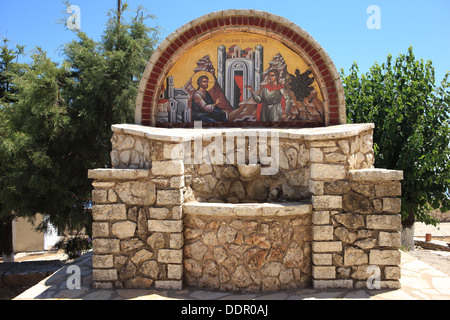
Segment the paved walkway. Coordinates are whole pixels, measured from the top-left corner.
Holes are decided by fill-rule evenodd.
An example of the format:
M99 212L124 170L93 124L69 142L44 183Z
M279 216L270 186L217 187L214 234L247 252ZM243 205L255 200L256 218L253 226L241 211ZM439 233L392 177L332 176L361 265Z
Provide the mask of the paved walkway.
M401 278L401 290L323 290L307 289L295 290L272 293L250 293L246 294L209 291L196 288L186 288L182 290L142 290L132 289L96 290L92 288L92 253L88 253L76 260L71 264L67 265L15 298L14 300L65 299L100 300L127 300L131 299L142 300L168 300L172 299L183 300L292 300L315 299L361 299L384 300L450 300L450 277L402 251ZM70 289L67 287L76 284L72 279L73 272L70 268L74 265L79 266L81 282L81 289Z
M322 290L308 289L294 290L272 293L230 293L211 291L195 288L185 288L181 290L170 290L156 289L150 290L132 289L98 290L92 288L92 252L86 254L67 265L18 296L13 300L68 299L93 300L222 300L295 300L318 299L358 299L381 300L450 300L450 276L436 269L405 252L401 251L401 289L395 290L371 290L367 289L353 290ZM450 236L450 223L441 223L438 229L432 226L427 226L423 224L415 224L415 236L425 236L425 233L430 233L434 236ZM74 265L79 267L81 283L79 289L71 289L70 287L76 284L74 277Z

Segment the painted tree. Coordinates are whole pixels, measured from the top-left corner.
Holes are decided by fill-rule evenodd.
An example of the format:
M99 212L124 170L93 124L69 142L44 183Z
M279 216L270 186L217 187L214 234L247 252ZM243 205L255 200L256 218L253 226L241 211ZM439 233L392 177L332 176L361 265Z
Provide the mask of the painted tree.
M438 88L435 84L435 72L431 61L424 62L415 58L411 46L406 54L400 54L395 60L389 54L386 62L380 65L376 63L367 73L360 76L357 64L353 64L347 77L341 69L346 98L348 122L359 123L370 122L375 124L374 137L375 167L403 170L404 176L402 183L402 222L404 227L410 227L415 220L436 225L437 221L427 213L433 208L439 208L443 211L450 210L449 192L450 178L450 90L448 72Z
M111 11L106 29L100 42L96 42L80 31L76 31L77 39L64 46L63 53L66 59L59 65L51 61L42 50L36 49L31 56L32 62L22 67L20 77L17 73L12 75L12 85L17 89L16 100L9 103L2 102L0 117L0 216L11 216L12 211L16 216L34 217L37 212L43 214L46 218L40 227L45 228L49 222L61 230L78 230L90 227L90 196L92 188L86 174L89 169L110 166L111 136L111 124L133 122L135 100L140 77L157 41L158 30L147 25L150 15L144 15L144 9L139 7L133 16L123 5L120 20L117 11Z

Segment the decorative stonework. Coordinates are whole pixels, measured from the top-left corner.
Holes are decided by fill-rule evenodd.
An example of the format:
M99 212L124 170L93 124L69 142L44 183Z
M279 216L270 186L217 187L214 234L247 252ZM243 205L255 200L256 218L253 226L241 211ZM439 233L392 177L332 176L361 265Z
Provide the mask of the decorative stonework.
M271 145L270 159L276 171L263 175L269 163L253 165L237 163L241 149L233 143L234 162L224 163L210 161L212 147L223 137L222 152L216 153L214 160L231 155L225 139L242 135L252 138L259 129L234 129L220 128L203 130L154 128L135 125L113 125L113 169L92 169L89 174L95 188L93 192L94 281L96 287L181 288L183 284L229 291L258 291L305 287L311 285L317 288L364 287L370 277L377 271L382 289L399 287L400 203L402 172L373 168L372 124L356 124L307 129L268 129L258 138L270 136L277 144L257 139L257 151ZM202 163L193 164L195 149L202 150ZM244 160L249 161L251 152L244 152ZM261 161L261 152L256 159Z
M162 42L149 61L140 83L136 105L136 124L113 125L111 161L113 168L89 170L89 176L93 180L93 275L95 288L127 287L132 288L181 288L185 285L227 291L274 291L311 286L318 288L396 288L400 286L400 200L403 171L374 169L373 124L346 124L345 99L340 77L327 53L309 34L284 18L256 10L226 10L203 16L181 27ZM210 78L192 76L182 88L176 83L178 75L186 81L178 66L206 48L215 52L217 60L206 55L196 61L198 70L211 74L215 87L206 92ZM285 111L294 105L297 107L297 123ZM215 116L191 110L193 105ZM270 57L267 70L264 61L267 52ZM318 113L314 116L308 106L313 106ZM311 119L301 114L302 110L311 114ZM245 48L237 43L253 42ZM229 107L225 119L222 111ZM191 91L194 82L199 86Z
M306 32L299 27L284 18L265 12L254 10L226 10L212 13L194 20L178 29L166 38L155 51L148 63L139 87L135 118L136 124L149 125L155 126L158 121L158 102L160 98L161 88L167 88L167 78L171 69L184 54L200 43L217 36L240 32L273 39L294 52L303 59L317 82L322 99L325 119L322 125L344 124L346 122L344 93L339 74L330 58L323 48ZM294 127L305 126L305 124L288 122L278 125ZM181 112L179 116L182 121L186 121L185 113ZM217 80L221 81L220 73Z

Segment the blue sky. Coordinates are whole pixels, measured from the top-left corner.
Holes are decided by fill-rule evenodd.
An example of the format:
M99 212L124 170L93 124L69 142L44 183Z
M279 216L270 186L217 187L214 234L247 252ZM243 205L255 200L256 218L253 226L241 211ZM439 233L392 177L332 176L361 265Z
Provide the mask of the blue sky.
M134 10L140 3L152 14L158 18L151 25L159 25L163 29L162 39L188 22L210 12L227 9L256 9L282 16L298 25L316 39L332 58L338 70L342 68L348 73L353 61L357 62L361 72L367 72L375 62L382 63L390 52L395 58L398 54L407 52L408 46L412 45L417 58L432 61L436 71L436 80L437 84L442 80L446 71L450 71L450 0L444 0L307 0L280 0L276 1L258 0L195 1L177 0L165 1L157 0L128 0L129 7ZM56 61L62 61L59 48L74 38L74 34L57 21L68 17L65 13L66 7L62 0L0 0L0 38L8 37L12 45L18 44L26 46L26 50L30 51L36 46L40 46ZM118 0L70 0L72 4L79 6L81 10L81 29L95 40L100 40L107 20L107 10L116 8ZM366 22L372 14L366 12L370 4L380 7L380 29L368 29Z

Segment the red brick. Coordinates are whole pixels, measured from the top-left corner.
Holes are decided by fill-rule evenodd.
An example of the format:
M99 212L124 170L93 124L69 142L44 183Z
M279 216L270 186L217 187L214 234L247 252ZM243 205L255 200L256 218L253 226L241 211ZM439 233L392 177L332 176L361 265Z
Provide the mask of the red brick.
M334 86L330 88L327 88L328 95L329 94L336 93L336 89Z
M144 121L144 119L141 121L142 125L146 126L150 126L150 124L151 124L149 119L145 119Z
M324 60L322 58L318 60L315 62L315 63L317 67L321 67L320 66L325 64Z
M325 82L325 87L329 88L334 87L335 83L334 85L334 81L330 80L330 81Z
M237 17L237 24L239 25L243 25L243 17Z
M338 92L333 92L335 93L328 93L328 96L329 100L336 99L338 98L337 93Z
M144 95L143 101L146 102L151 102L152 100L152 96Z
M161 56L161 57L165 59L166 62L169 61L170 57L171 59L171 54L168 53L167 50L163 52Z
M236 25L237 23L237 17L231 17L231 23L232 25Z
M183 43L180 38L177 39L173 42L176 44L177 48L181 47L183 44Z
M165 65L166 64L162 63L159 59L155 64L155 67L157 67L161 69L163 69Z
M214 28L218 28L219 25L218 20L214 20L212 21L213 27Z
M332 113L337 113L339 108L336 106L330 106L329 110L331 114Z
M272 24L270 28L272 31L276 31L276 30L278 26L278 24L274 22L272 22Z
M201 27L200 26L196 26L194 29L196 33L196 35L200 35L202 32Z
M330 119L332 118L330 118L329 124L333 125L337 125L340 124L339 119L337 118Z
M328 67L324 64L323 64L319 67L318 68L319 72L320 72Z
M263 28L265 27L266 21L265 19L260 19L259 26Z
M142 107L142 113L144 113L144 109L146 111L150 111L151 107L151 102L143 102Z
M206 32L208 29L207 24L205 23L203 23L200 27L202 31L202 32Z
M337 108L338 104L338 100L336 99L331 99L329 102L330 109L332 106Z
M287 38L291 39L291 38L294 34L293 30L289 29L286 35Z

